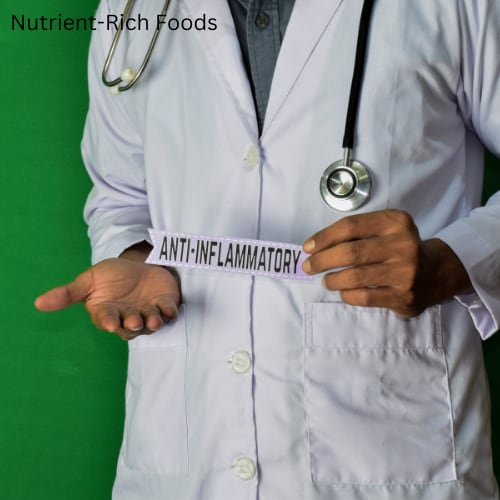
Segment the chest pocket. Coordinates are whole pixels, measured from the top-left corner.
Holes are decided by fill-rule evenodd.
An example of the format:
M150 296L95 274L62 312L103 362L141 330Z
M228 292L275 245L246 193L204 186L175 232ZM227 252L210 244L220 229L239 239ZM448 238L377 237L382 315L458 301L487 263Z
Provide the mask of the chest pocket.
M312 481L320 484L381 485L426 484L456 480L453 434L447 368L442 343L440 312L439 307L430 308L416 318L408 320L400 319L386 309L358 308L339 303L316 303L306 305L306 321L305 380L308 411Z
M140 336L129 343L129 359L126 396L126 412L124 436L119 462L129 469L142 472L170 475L188 475L188 455L185 398L186 333L184 308L181 307L176 319L149 336Z

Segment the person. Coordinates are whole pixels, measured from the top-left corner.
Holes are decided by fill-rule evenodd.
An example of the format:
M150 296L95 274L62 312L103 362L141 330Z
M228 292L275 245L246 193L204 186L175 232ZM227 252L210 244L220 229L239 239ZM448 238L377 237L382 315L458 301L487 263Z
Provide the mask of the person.
M494 0L376 1L372 15L353 155L370 169L374 187L364 206L348 214L332 210L320 197L319 182L325 168L340 157L362 1L172 0L168 17L216 19L217 30L162 30L147 72L134 89L113 97L99 79L113 34L102 27L94 33L89 56L90 106L82 147L84 160L94 184L85 209L95 264L68 284L45 293L35 303L42 310L56 310L82 300L96 325L129 341L125 428L113 493L113 499L230 500L493 500L499 497L491 463L489 400L480 341L498 330L500 315L500 194L480 208L484 146L500 154L500 4ZM143 263L151 248L148 228L184 233L302 244L309 256L304 265L312 281L157 266ZM125 66L140 66L151 32L125 30L109 71L119 75ZM154 20L163 2L140 0L134 10ZM101 1L97 19L122 11L122 1Z

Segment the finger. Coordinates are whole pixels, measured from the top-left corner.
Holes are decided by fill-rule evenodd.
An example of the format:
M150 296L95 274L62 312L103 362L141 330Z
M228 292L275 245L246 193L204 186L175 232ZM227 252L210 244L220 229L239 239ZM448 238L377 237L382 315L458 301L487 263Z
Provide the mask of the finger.
M399 307L401 306L395 297L394 290L390 287L379 287L375 288L364 288L345 290L341 290L341 298L346 304L365 307L381 307L390 309Z
M405 212L397 210L386 210L382 211L354 215L346 217L326 228L312 235L304 244L303 248L308 253L316 253L326 248L343 242L352 240L370 238L374 236L389 234L403 230L415 232L416 230L413 220L410 215Z
M97 327L103 330L110 332L117 332L122 328L120 314L117 308L112 306L105 305L103 306L99 306L90 311L91 316L94 323Z
M35 301L35 307L41 311L49 312L59 310L78 302L84 301L91 291L92 287L92 279L90 271L85 271L85 272L76 277L75 280L65 285L59 286L37 297Z
M379 263L390 259L396 251L394 247L398 243L394 239L392 242L390 237L377 237L368 239L358 240L337 244L336 246L330 247L312 255L303 263L303 270L309 274L314 274L338 268Z
M149 308L141 310L141 314L143 318L143 322L145 327L149 332L153 332L158 330L163 325L163 321L160 310L154 306Z
M409 318L414 317L421 313L425 308L425 304L418 304L413 301L411 297L407 298L399 294L398 290L392 287L378 287L376 288L365 288L350 290L341 290L341 298L346 304L365 307L376 307L389 309L397 315L403 318Z
M174 319L177 315L178 311L178 307L176 302L173 297L168 296L164 296L159 299L156 304L158 308L161 312L163 316L170 320Z
M143 318L142 317L137 310L133 309L129 309L121 313L123 327L125 330L134 334L143 330L144 326Z
M144 334L144 331L142 331L135 333L122 328L120 328L115 332L122 340L127 341L127 342L132 340L139 336Z
M156 330L150 330L146 328L133 332L123 328L120 328L119 330L115 332L119 337L126 341L130 341L135 339L138 337L143 336L147 336L151 334L154 334Z
M347 290L352 290L369 287L383 287L392 286L398 283L398 278L394 272L393 266L384 264L376 264L378 265L358 266L327 274L323 278L323 284L327 289L332 291Z

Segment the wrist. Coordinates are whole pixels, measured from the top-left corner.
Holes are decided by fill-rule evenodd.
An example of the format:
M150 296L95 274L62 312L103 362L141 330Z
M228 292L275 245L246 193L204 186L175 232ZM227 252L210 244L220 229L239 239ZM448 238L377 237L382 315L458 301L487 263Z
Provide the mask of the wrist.
M459 294L469 292L473 290L471 282L467 272L461 261L448 244L437 238L433 238L423 242L425 254L427 259L431 264L430 268L432 275L432 282L434 283L435 303L450 299Z
M119 256L119 258L137 261L141 262L145 262L153 247L146 241L142 241L133 245L122 252Z

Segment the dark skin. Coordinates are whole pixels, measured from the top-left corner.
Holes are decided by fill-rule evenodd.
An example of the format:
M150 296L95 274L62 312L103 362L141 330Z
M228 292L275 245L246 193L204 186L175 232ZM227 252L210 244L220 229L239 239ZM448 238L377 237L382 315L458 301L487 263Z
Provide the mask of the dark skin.
M339 291L344 302L351 305L388 308L399 316L407 318L416 316L428 307L442 302L458 294L472 289L468 275L461 262L448 245L436 238L422 241L411 217L405 212L394 210L384 211L348 216L311 236L304 244L304 250L312 255L304 262L304 270L311 275L326 272L322 283L327 289ZM174 271L162 267L143 263L151 250L150 244L143 242L128 249L119 258L107 259L89 268L68 284L52 289L36 299L35 306L41 311L55 311L83 301L95 325L102 330L116 333L126 341L143 334L150 334L157 330L167 321L176 317L181 300L180 282ZM337 268L345 268L339 271L331 271Z
M166 268L143 263L151 251L151 246L144 241L128 249L118 258L107 259L91 267L79 275L70 283L50 290L36 299L35 306L42 311L57 311L78 302L83 302L94 324L100 329L118 334L123 340L130 340L139 335L152 333L157 330L167 321L176 317L181 299L180 285L177 276Z
M304 262L304 270L311 275L324 272L323 285L330 290L339 291L344 302L351 305L388 308L399 316L407 318L417 316L427 308L451 298L455 295L472 289L470 279L460 260L447 244L436 238L423 241L410 215L399 210L386 210L359 215L349 216L318 232L305 242L304 250L312 255ZM340 271L327 272L337 268L346 268Z

